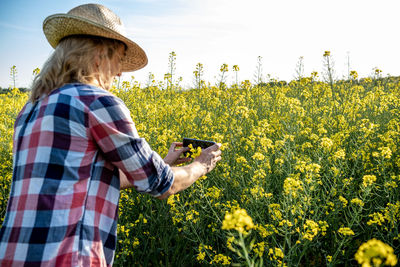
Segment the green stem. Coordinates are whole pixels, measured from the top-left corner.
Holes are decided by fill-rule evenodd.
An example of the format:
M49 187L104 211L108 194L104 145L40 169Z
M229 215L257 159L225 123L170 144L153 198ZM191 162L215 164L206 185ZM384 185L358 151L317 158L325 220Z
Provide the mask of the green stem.
M246 262L249 267L253 267L255 265L250 261L249 257L246 247L243 236L241 232L239 232L240 242L239 244L243 251L245 256Z

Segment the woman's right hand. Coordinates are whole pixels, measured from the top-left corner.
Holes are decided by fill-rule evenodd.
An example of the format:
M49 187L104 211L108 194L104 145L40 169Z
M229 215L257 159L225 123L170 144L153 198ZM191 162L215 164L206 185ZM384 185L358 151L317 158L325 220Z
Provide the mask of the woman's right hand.
M200 155L194 159L194 162L198 162L199 163L203 166L205 171L204 175L208 173L215 168L217 162L221 160L221 149L220 151L221 143L217 143L205 149L203 149Z

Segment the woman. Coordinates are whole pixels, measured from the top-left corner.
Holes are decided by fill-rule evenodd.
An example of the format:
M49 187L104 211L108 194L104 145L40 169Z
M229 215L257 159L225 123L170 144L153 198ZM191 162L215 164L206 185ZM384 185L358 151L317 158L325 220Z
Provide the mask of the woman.
M210 147L191 163L182 167L170 167L188 159L180 157L188 148L175 149L181 143L173 143L164 161L138 134L127 108L121 100L107 91L114 77L124 71L134 71L147 65L147 58L143 50L135 43L124 36L120 20L113 12L101 5L89 4L76 7L66 14L57 14L46 18L42 27L49 42L55 49L33 84L30 102L25 105L15 121L13 153L13 178L7 212L0 233L0 266L28 265L55 266L112 266L115 250L119 191L123 188L133 187L140 192L144 192L163 199L190 186L200 177L212 170L221 158L220 144Z

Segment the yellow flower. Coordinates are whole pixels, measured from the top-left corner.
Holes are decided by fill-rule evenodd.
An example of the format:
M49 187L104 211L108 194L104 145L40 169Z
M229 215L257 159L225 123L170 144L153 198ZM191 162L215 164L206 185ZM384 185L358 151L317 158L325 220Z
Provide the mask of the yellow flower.
M361 207L365 206L364 205L364 203L361 199L357 198L353 198L351 201L352 204L355 204Z
M189 148L191 153L190 157L193 158L195 158L201 155L202 150L201 147L198 147L194 148L192 144L189 144L188 147Z
M268 206L270 210L270 213L273 219L277 221L283 220L282 219L282 214L280 210L281 208L280 204L273 203Z
M351 72L350 70L350 76L353 78L351 79L355 79L354 80L358 78L358 73L356 71L352 70Z
M132 244L133 249L134 248L138 246L139 246L139 242L138 237L137 239L135 236L134 241Z
M218 264L218 263L222 265L229 265L231 262L231 258L228 256L226 256L222 254L218 254L216 255L215 255L213 259L210 263L211 264L215 263Z
M265 227L261 225L256 225L255 228L263 238L267 238L266 237L278 232L277 231L276 228L272 225L270 224L265 225Z
M343 206L344 209L347 205L348 203L348 201L346 200L347 199L342 196L339 196L339 200L342 202Z
M260 139L260 143L264 150L267 151L269 149L273 149L274 147L273 142L272 140L265 137L263 137Z
M199 252L196 259L199 261L203 261L205 257L205 252L203 251L201 252Z
M256 199L265 198L271 197L273 195L270 193L265 193L264 188L258 185L257 185L252 188L250 188L250 192L252 196Z
M256 254L260 257L262 257L265 250L265 242L259 242L261 243L257 243L255 244L253 249Z
M381 153L380 153L382 157L386 159L390 159L392 155L392 152L390 148L388 147L382 147L377 150L381 151Z
M299 180L294 178L289 177L287 178L286 178L284 182L284 186L283 186L285 194L290 195L295 198L296 196L297 198L297 193L298 191L302 191L303 189L302 184L303 186L303 182Z
M372 183L376 182L376 178L377 179L375 175L364 175L363 178L363 183L364 187L369 187L367 186L374 184Z
M235 239L235 238L236 237L232 236L228 238L227 241L227 247L232 250L233 250L232 242L233 243Z
M329 51L325 51L323 56L325 57L329 57L331 52Z
M239 156L236 160L236 162L240 164L241 163L245 164L246 162L247 164L247 161L243 156Z
M282 259L284 258L284 254L282 250L280 248L276 248L276 246L274 249L270 248L269 251L268 255L269 255L271 259Z
M345 159L346 154L344 150L343 149L339 149L341 150L336 151L334 155L334 158L337 159Z
M275 159L275 164L279 165L283 165L284 163L284 159L280 158L276 158L278 159Z
M186 221L193 221L193 223L196 223L199 219L199 212L196 211L192 209L187 212L186 213L186 218L185 216Z
M321 231L321 233L324 237L326 235L327 227L328 229L329 225L326 221L318 221L319 226Z
M397 263L397 258L394 252L393 248L381 241L373 238L360 246L356 254L355 253L355 258L362 267L378 266L383 265L395 266Z
M346 227L341 227L340 229L339 227L338 233L339 233L345 236L350 235L348 236L353 235L354 235L354 233L350 228Z
M36 76L40 73L40 69L38 68L36 68L34 69L32 74L35 76Z
M235 229L237 231L241 233L245 233L246 235L246 230L251 230L254 226L252 219L247 213L246 210L242 209L238 209L234 211L235 212L225 214L225 217L222 223L222 229L227 230Z
M207 189L207 193L205 194L206 196L211 198L216 199L220 198L222 194L222 190L214 186L212 187Z
M262 154L258 152L256 152L252 157L253 159L261 161L265 159L265 156Z
M318 234L318 232L320 229L318 223L317 223L312 220L306 220L306 222L303 226L303 227L305 231L306 232L302 232L303 238L312 241L314 237Z
M220 70L222 72L227 72L228 70L228 65L224 63L225 64L221 65Z
M321 142L320 144L322 148L328 149L333 146L333 142L330 138L324 137L325 138L321 138Z
M375 213L369 215L369 217L371 217L374 219L370 219L367 223L369 225L376 224L380 226L385 222L385 220L384 216L380 213L379 212L375 212Z

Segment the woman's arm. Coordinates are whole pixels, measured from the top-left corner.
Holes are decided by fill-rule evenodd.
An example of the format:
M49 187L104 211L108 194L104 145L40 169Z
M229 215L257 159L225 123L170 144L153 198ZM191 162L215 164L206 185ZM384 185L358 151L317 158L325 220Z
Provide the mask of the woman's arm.
M201 177L207 174L206 168L202 164L198 162L194 162L188 165L180 167L171 167L174 175L174 181L172 185L165 193L157 198L162 200L167 198L171 195L175 194L189 187Z

